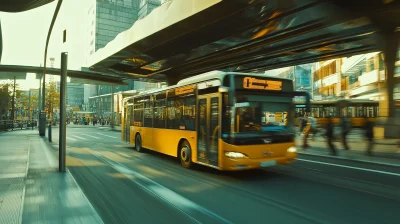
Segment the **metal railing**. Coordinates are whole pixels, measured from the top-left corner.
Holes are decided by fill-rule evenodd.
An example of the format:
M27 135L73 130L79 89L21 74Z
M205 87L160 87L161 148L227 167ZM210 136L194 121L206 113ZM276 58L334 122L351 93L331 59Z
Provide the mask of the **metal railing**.
M38 124L37 120L0 120L0 131L14 130L21 129L25 129L32 128L32 129L38 125Z

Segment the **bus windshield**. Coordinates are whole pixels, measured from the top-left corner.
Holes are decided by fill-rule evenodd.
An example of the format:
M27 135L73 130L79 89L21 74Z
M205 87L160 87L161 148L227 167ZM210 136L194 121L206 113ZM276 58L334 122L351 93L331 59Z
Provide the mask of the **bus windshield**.
M293 98L288 96L273 96L242 94L237 94L235 109L235 133L262 132L282 132L287 130L286 126L289 126L289 113L291 110Z

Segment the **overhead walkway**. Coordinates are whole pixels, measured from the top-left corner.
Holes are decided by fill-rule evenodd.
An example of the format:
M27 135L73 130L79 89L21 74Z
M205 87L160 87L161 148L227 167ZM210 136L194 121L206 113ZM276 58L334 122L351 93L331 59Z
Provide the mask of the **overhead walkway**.
M99 73L100 72L86 71L68 70L66 75L70 78L71 82L80 83L92 84L96 84L117 85L126 84L121 77L118 77L114 75L107 75ZM43 67L28 66L14 65L0 65L0 79L11 79L15 76L18 79L26 79L26 73L35 73L40 75L36 78L41 78L43 71ZM46 68L46 74L55 75L61 75L61 70L57 68Z
M146 17L138 21L128 30L119 34L116 38L89 58L90 70L113 73L125 78L149 81L168 81L171 85L184 78L212 70L220 70L242 72L262 72L272 69L324 60L387 49L389 45L398 45L392 41L395 29L400 23L400 1L356 0L351 2L338 0L323 1L317 0L302 1L282 0L201 0L173 0L162 5L154 10Z

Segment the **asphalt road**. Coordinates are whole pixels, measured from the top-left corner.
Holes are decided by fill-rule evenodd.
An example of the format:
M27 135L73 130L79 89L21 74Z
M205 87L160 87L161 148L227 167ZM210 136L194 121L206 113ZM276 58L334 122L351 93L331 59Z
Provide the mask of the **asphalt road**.
M67 165L77 182L105 223L282 223L364 223L400 223L398 214L400 207L400 168L347 161L341 161L310 156L300 156L296 162L290 165L258 170L238 172L222 172L209 168L199 166L192 170L184 169L176 159L153 152L138 153L129 145L120 140L120 133L89 127L77 127L67 127ZM58 130L53 128L53 141L58 143Z

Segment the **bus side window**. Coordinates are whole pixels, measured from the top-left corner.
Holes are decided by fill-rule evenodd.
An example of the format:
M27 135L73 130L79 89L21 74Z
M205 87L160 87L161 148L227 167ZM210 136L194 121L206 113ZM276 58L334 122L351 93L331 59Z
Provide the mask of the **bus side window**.
M175 112L174 98L170 97L171 98L167 98L167 128L170 129L174 129Z
M183 115L183 119L186 131L187 130L195 130L195 105L196 101L195 96L187 96L189 97L185 97L184 104Z

